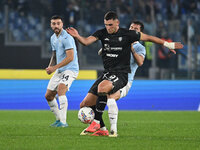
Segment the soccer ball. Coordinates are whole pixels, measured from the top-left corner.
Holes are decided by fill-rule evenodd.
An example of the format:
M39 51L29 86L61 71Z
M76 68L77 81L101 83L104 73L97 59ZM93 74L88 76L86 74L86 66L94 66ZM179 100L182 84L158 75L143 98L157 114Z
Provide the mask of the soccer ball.
M83 107L79 110L78 114L78 118L82 123L87 124L91 123L94 119L94 117L95 115L93 110L89 107Z

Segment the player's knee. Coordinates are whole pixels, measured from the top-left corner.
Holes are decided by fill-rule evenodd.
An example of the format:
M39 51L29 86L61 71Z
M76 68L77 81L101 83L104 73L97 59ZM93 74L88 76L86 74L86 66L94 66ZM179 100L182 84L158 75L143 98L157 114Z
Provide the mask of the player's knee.
M59 96L64 95L65 95L68 90L68 87L67 86L63 84L59 84L58 89L57 88L58 92L57 90Z
M106 84L102 83L104 84L100 83L98 87L98 93L109 93L112 89L112 84Z
M100 87L102 88L98 88L98 96L101 92L102 94L101 95L105 93L106 93L110 92L104 87Z
M51 101L55 98L51 95L46 93L45 96L45 97L47 101Z

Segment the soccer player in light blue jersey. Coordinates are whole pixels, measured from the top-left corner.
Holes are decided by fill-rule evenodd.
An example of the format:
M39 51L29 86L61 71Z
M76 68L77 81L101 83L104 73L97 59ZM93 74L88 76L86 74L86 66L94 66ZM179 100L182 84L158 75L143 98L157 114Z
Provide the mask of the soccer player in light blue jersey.
M66 93L69 89L73 81L77 78L79 70L77 51L75 43L74 38L66 32L63 28L63 22L62 17L56 15L51 18L51 27L54 32L54 33L51 37L50 41L52 49L52 56L50 60L49 66L46 69L47 74L51 75L54 71L55 72L49 82L45 96L51 111L53 112L56 118L56 121L50 126L59 127L67 127L68 125L66 121L67 117L68 100L66 96ZM60 109L56 100L56 94L58 94L58 98L60 106Z
M116 137L118 136L117 131L117 127L118 111L118 107L116 101L117 100L121 98L126 96L132 85L136 71L138 67L138 66L142 66L143 64L146 53L145 47L137 41L133 43L132 44L131 49L132 47L132 53L130 61L131 73L128 74L128 82L126 86L115 93L111 95L109 95L107 103L108 108L108 112L110 123L111 124L109 137ZM80 107L89 106L93 106L96 102L97 97L94 95L90 95L88 92L88 94L82 102L81 101ZM133 21L131 24L129 29L131 30L135 30L138 32L142 32L144 28L144 26L142 22L138 21ZM85 135L88 134L84 129L81 133L81 135ZM101 55L101 49L99 52L99 55Z

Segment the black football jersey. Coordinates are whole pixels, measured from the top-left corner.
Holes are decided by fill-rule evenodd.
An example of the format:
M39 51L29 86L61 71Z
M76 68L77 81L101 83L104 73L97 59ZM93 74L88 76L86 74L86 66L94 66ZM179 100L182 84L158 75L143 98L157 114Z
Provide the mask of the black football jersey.
M97 37L100 41L101 39L102 47L102 57L104 68L106 72L122 72L129 73L131 72L130 67L131 42L132 43L140 40L140 33L133 30L123 29L125 28L119 28L119 29L116 33L112 34L108 34L106 28L105 28L95 32L92 36Z

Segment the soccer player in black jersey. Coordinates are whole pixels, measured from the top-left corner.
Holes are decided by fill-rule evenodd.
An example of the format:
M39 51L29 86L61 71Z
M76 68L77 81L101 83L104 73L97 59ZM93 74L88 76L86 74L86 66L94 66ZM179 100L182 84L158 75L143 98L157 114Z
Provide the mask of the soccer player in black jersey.
M135 73L138 67L143 65L141 64L143 64L146 53L145 47L140 44L139 41L133 42L131 48L133 48L132 52L132 56L130 60L131 73L128 74L128 82L126 86L119 90L117 92L110 95L108 95L107 103L108 109L108 113L110 124L110 130L109 137L118 137L117 130L118 111L118 107L116 101L127 95L132 85L132 83L134 79ZM98 97L94 95L93 95L88 92L88 93L81 103L80 104L80 108L85 107L90 107L96 105L96 102ZM144 30L144 26L142 22L138 21L133 21L130 25L129 30L135 30L139 32L143 31ZM85 131L87 129L85 129L79 134L82 135L87 135L91 133L89 133ZM102 52L102 48L98 51L98 55L100 55L101 57ZM105 133L107 131L101 131L101 128L99 132L103 132Z
M184 48L182 44L178 42L173 42L169 43L159 38L145 34L141 32L137 32L133 30L124 29L119 27L119 21L116 13L111 11L105 14L104 19L105 28L97 31L92 35L88 37L84 37L80 36L77 30L73 28L67 28L67 32L74 37L81 43L84 45L89 45L93 43L98 40L101 40L103 50L102 51L102 56L104 68L105 69L103 73L96 81L90 89L89 93L94 96L98 96L96 106L93 106L93 110L95 111L95 119L91 124L86 130L86 132L90 132L95 136L108 136L108 132L103 121L102 116L104 110L107 103L107 95L114 93L126 85L128 80L128 73L130 73L130 61L131 43L141 40L144 41L150 41L159 44L163 45L170 49L179 49Z

